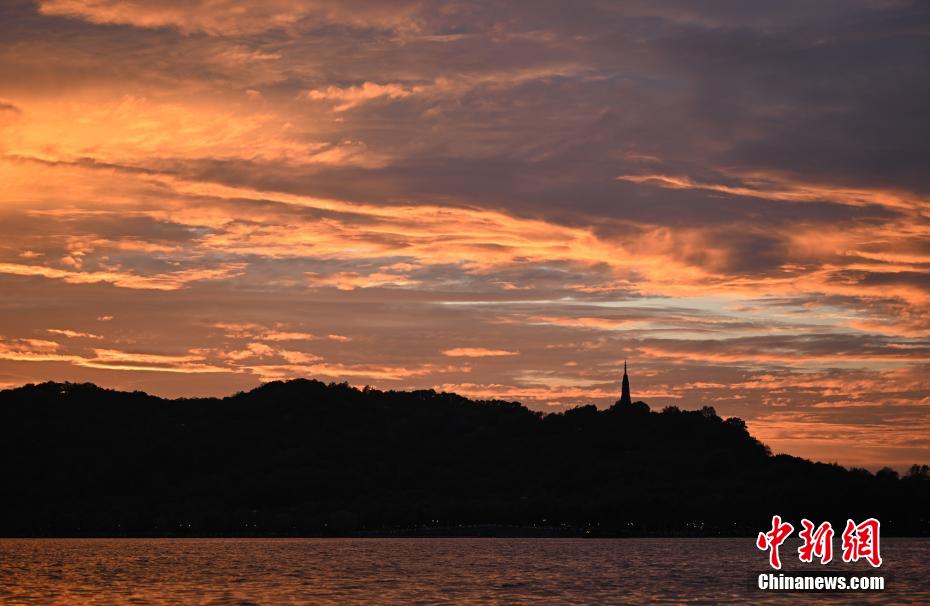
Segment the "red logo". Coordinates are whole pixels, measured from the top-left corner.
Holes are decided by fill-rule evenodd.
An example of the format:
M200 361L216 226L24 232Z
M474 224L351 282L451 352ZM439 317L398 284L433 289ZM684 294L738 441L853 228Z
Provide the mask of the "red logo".
M772 530L767 533L759 533L757 538L756 545L760 550L770 550L769 557L770 565L776 569L781 569L781 562L779 556L779 547L794 530L794 527L789 523L782 523L780 516L774 515L772 518Z
M847 524L842 536L843 553L842 558L844 562L855 562L862 558L866 559L873 567L879 567L882 563L879 547L879 540L880 522L874 518L870 518L857 525L851 519L847 520Z
M880 552L880 522L874 518L870 518L857 525L852 519L848 520L842 536L842 560L847 563L865 559L874 567L879 567L882 563ZM816 556L823 565L833 560L833 543L834 531L830 522L824 522L817 526L808 519L801 519L802 530L797 534L803 543L798 549L799 561L808 563L813 562ZM771 531L759 533L756 540L757 549L769 552L769 562L772 568L781 570L781 562L779 548L794 531L794 526L787 522L783 522L781 516L773 515Z
M803 530L798 534L803 541L802 546L798 550L800 561L809 563L813 561L813 557L816 556L820 558L820 564L828 564L833 558L832 540L834 533L832 526L829 522L824 522L814 531L815 526L812 522L806 519L802 519Z

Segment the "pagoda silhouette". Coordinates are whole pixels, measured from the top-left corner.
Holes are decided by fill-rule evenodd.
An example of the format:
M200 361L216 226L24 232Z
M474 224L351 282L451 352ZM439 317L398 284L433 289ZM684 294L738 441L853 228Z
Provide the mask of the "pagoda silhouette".
M617 403L619 405L624 406L628 406L632 404L629 380L627 372L627 363L625 359L624 364L624 373L622 379L621 392L621 396Z

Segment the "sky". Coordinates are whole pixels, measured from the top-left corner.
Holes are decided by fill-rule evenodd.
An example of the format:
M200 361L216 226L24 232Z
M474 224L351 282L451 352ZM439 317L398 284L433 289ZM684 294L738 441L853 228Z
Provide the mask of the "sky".
M0 16L0 388L47 380L78 381L169 396L228 395L272 380L305 377L384 389L434 388L473 397L515 400L549 413L591 402L605 408L617 400L624 359L629 361L633 397L654 408L713 406L722 417L739 416L773 451L872 469L930 461L930 4L907 0L796 1L432 1L4 0Z

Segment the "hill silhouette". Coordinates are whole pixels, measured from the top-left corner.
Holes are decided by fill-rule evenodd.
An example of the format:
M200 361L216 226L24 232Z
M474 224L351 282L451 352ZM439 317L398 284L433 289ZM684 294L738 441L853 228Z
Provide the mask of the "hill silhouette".
M453 534L514 533L617 535L752 535L768 526L773 512L798 522L802 516L842 528L847 518L879 517L883 534L926 535L930 529L930 482L927 466L916 466L902 478L889 469L876 474L782 455L774 456L735 418L721 420L711 408L688 412L673 407L654 413L642 402L601 411L590 405L555 414L541 414L509 401L472 401L457 395L430 391L397 392L299 380L271 383L232 397L166 400L143 393L106 390L91 384L47 383L0 391L0 469L4 494L0 506L0 536L125 535L307 535L430 532Z

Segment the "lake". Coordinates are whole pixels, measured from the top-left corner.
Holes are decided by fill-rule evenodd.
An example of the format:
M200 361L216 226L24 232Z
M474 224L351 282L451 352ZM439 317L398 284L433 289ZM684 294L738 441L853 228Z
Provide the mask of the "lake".
M883 566L875 572L867 565L840 564L830 568L885 575L887 589L881 593L775 594L756 589L757 574L768 571L764 553L754 548L753 539L405 539L0 539L0 602L14 604L324 604L465 604L488 603L550 604L737 603L789 604L800 603L930 603L930 539L882 539ZM790 540L781 550L786 569L802 569ZM815 565L803 569L823 570Z

